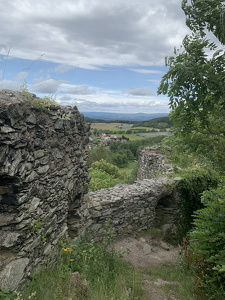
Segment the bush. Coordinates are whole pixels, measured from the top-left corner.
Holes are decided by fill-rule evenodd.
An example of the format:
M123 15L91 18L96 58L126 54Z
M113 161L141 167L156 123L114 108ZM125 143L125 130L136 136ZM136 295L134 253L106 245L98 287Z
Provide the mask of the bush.
M98 169L94 169L90 171L91 180L90 181L89 187L89 191L95 191L103 188L107 188L112 187L119 183L120 183L120 179L116 178L113 176L109 174L104 171Z
M94 170L98 169L99 170L103 171L107 173L115 178L122 179L124 179L125 175L124 174L118 167L114 165L109 163L103 159L99 160L101 161L97 161L93 163L92 164L91 169Z
M195 228L190 233L190 243L188 248L189 256L189 263L195 272L196 276L196 289L204 292L205 296L207 293L207 299L225 299L225 180L217 189L213 189L209 191L205 191L201 197L202 203L205 207L194 213L194 224Z
M122 152L124 151L119 151L119 152L112 154L112 160L115 165L121 168L125 167L127 166L129 161L127 156L126 153Z
M90 153L88 161L88 166L90 167L92 164L93 163L102 159L110 163L112 163L112 160L110 152L103 146L101 145L91 150Z
M188 232L192 229L193 225L193 213L199 209L203 208L203 204L201 201L201 196L203 192L211 188L215 188L219 182L219 178L217 174L212 171L200 167L188 172L183 176L182 180L178 182L177 186L177 190L178 190L181 198L178 204L179 208L178 225L178 233L180 241L185 237Z

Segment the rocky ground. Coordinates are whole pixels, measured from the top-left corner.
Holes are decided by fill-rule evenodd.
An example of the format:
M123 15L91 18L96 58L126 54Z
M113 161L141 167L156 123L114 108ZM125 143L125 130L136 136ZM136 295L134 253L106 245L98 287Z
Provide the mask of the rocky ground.
M135 266L140 268L145 267L158 266L164 263L168 263L175 266L178 262L178 247L173 246L170 244L163 241L162 238L156 237L151 234L141 235L136 234L136 235L123 238L115 242L113 246L116 250L121 251L125 251L123 255L125 259L130 262ZM150 275L144 274L143 288L146 293L146 300L180 300L173 295L167 296L162 290L162 286L169 284L176 284L176 282L171 282L158 278L153 280Z

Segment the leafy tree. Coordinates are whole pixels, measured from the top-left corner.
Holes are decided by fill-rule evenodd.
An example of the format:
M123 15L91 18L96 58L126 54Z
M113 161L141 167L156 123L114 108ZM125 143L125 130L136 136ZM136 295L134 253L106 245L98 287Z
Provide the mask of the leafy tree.
M93 162L99 161L99 160L103 159L108 162L111 163L112 161L112 159L109 151L102 145L99 146L91 150L90 153L88 161L88 165L91 166Z
M194 145L198 152L208 155L214 161L218 162L218 155L224 161L225 137L225 55L224 50L218 50L215 44L206 39L201 37L199 33L194 33L184 38L181 50L175 50L175 55L166 59L166 64L169 68L168 72L164 75L158 90L158 94L168 94L171 111L170 117L174 125L173 130L175 137L182 137L188 145L192 148L191 141L195 140L196 144ZM208 55L207 51L214 51L213 55Z
M205 34L203 29L207 29L213 33L219 40L223 44L225 44L225 4L223 0L192 0L191 2L187 0L182 0L182 9L184 10L186 17L186 23L189 28L193 31L198 31L203 37Z
M101 161L97 161L93 163L92 162L91 168L92 170L96 170L97 169L103 171L107 173L115 178L118 178L123 179L124 177L124 175L120 169L116 166L110 163L109 163L103 159L99 160Z
M127 153L122 152L124 151L121 151L114 153L112 156L113 163L117 166L123 168L121 167L125 167L127 166L129 161L128 162L128 158L126 154Z
M91 179L89 186L89 191L95 191L103 188L107 188L112 187L117 184L120 183L120 179L116 178L113 176L109 174L104 171L98 169L94 169L90 171Z
M211 58L206 54L205 49L216 50L216 45L205 38L201 38L199 34L193 34L185 37L181 49L183 51L175 50L175 56L166 59L166 64L169 68L168 72L164 75L158 90L158 94L168 94L170 100L169 104L172 109L171 118L174 124L182 133L186 133L195 130L212 135L220 135L224 137L225 133L224 111L225 105L225 88L224 84L225 78L225 56L224 51L216 51Z

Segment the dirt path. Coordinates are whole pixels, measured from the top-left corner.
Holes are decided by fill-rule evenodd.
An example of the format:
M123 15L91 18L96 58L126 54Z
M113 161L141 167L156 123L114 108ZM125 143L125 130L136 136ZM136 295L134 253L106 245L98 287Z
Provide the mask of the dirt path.
M177 265L178 261L178 248L171 245L165 242L160 238L152 236L151 233L143 236L135 235L137 236L130 236L122 239L115 242L113 247L119 251L124 251L128 250L128 252L123 255L125 259L130 262L137 267L145 267L158 266L163 263L167 262L173 265ZM171 282L163 280L160 277L153 281L150 275L144 273L144 281L143 288L146 293L146 300L181 300L173 296L166 296L161 289L162 285L171 284Z

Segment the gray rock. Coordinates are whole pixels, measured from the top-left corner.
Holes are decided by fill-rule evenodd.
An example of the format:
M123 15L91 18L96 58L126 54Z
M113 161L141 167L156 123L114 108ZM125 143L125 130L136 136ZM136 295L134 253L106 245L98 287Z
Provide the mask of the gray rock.
M38 174L42 174L46 173L49 169L50 168L49 165L46 165L38 167L37 172Z
M144 254L148 255L149 254L152 252L152 249L150 245L146 244L143 245L143 250Z
M32 113L33 114L31 114L26 118L26 122L29 124L36 124L36 115Z
M18 242L18 240L21 235L20 233L16 232L9 232L3 231L2 233L1 231L0 240L0 245L4 248L11 248L11 247L16 245Z
M28 178L25 179L25 182L31 182L37 179L38 178L38 174L34 171L32 171L30 175L26 177Z
M24 271L27 266L29 262L29 259L27 258L21 258L14 261L12 261L1 271L0 276L0 289L8 289L14 291L19 285L19 284L24 276Z

